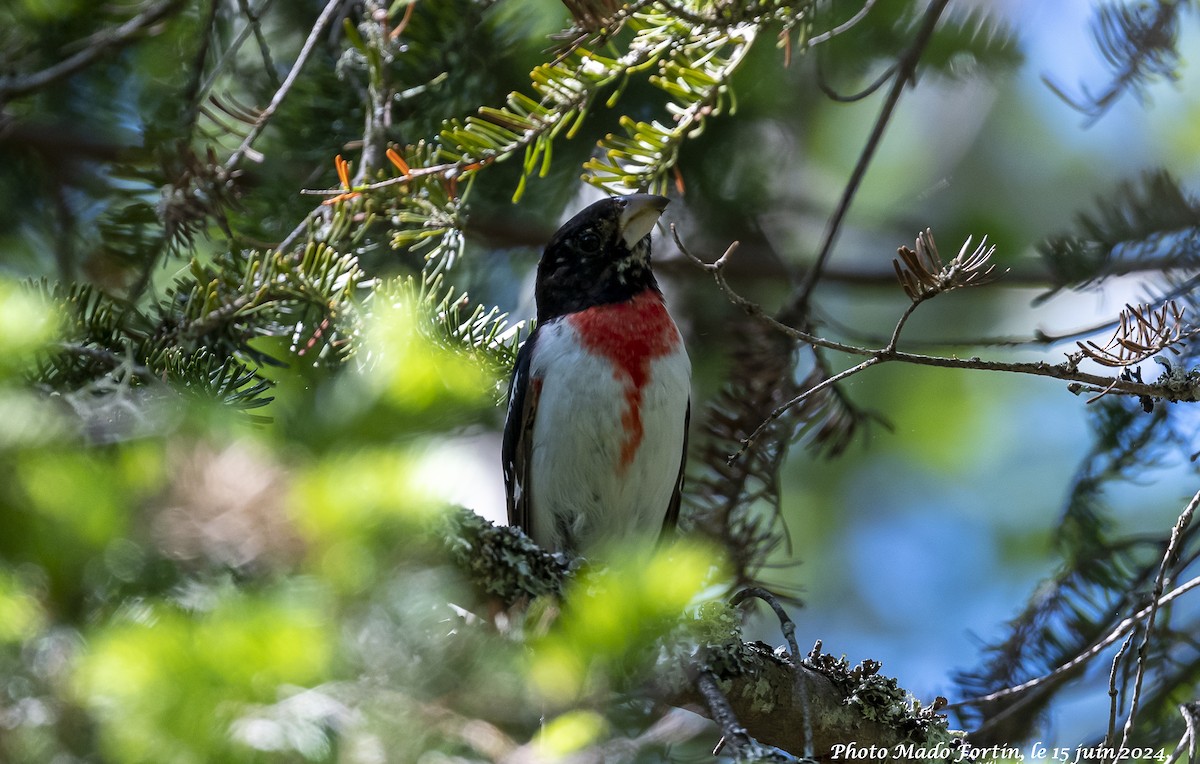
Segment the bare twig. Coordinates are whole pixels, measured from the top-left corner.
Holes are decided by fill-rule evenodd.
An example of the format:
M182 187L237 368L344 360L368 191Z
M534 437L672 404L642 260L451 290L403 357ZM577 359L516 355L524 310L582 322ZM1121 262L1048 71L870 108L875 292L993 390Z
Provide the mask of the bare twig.
M239 35L239 39L244 39L247 30L252 31L255 37L263 63L263 71L270 80L273 87L277 89L282 85L275 70L275 66L268 41L262 28L261 19L263 14L271 4L273 0L263 0L258 9L252 9L248 0L238 0L239 7L247 21L246 26Z
M1168 348L1177 355L1179 351L1172 347L1187 335L1183 328L1183 311L1174 300L1169 300L1156 310L1147 305L1127 305L1121 313L1114 334L1103 347L1091 341L1077 343L1081 354L1102 365L1113 368L1123 368L1140 363Z
M747 599L754 598L764 601L772 608L780 622L781 629L788 644L793 660L800 660L800 653L795 636L795 623L787 613L779 599L769 591L761 587L749 587L741 590L731 598L730 605L736 607L744 603Z
M917 64L949 0L933 0L927 8L923 22L914 36L913 41L898 63L892 87L889 92L839 201L838 205L828 223L816 260L808 271L802 284L779 316L784 322L797 323L797 319L805 314L810 295L819 280L850 206L879 146L904 88L914 79Z
M1107 730L1104 740L1108 745L1115 737L1116 722L1118 709L1118 698L1119 694L1116 686L1118 669L1121 661L1133 640L1134 635L1131 633L1124 641L1122 645L1113 658L1110 669L1109 684L1110 709Z
M274 0L263 0L255 11L245 7L243 11L249 21L227 45L222 52L222 56L214 62L199 90L199 95L203 96L211 91L221 73L236 60L238 51L253 33L259 41L260 53L264 61L264 70L276 89L281 87L269 49L262 46L267 43L261 36L261 25L260 20ZM239 0L239 5L245 5L249 0Z
M188 68L188 83L181 95L181 100L188 106L185 119L189 132L196 130L196 123L199 115L204 114L226 131L231 132L217 117L207 113L204 107L204 97L207 91L201 91L204 63L209 56L210 47L215 36L214 30L219 6L218 0L210 0L201 33L196 35L199 39L191 64ZM153 267L153 261L147 267Z
M1080 371L1074 359L1056 364L1044 362L1011 362L982 359L978 357L937 356L900 351L898 345L901 329L919 302L912 302L900 317L887 344L881 348L868 348L823 338L788 325L769 315L757 304L741 296L729 284L723 272L736 248L736 241L716 262L708 263L693 255L680 238L674 225L671 229L680 253L712 275L718 286L732 304L789 337L813 346L857 356L865 356L866 360L824 380L776 409L743 444L742 452L751 445L765 427L816 392L882 362L895 361L934 367L1006 372L1053 378L1073 383L1069 389L1073 392L1098 392L1172 401L1196 401L1197 391L1188 386L1177 390L1163 385L1149 384L1128 376L1108 377ZM988 274L975 256L978 250L964 261L970 263L970 273ZM982 278L969 283L984 283Z
M746 299L732 289L725 276L724 270L739 245L738 242L733 242L719 259L710 264L692 254L682 241L673 223L671 229L674 240L681 253L695 264L712 275L718 287L725 295L729 301L748 315L761 320L787 336L816 346L857 355L870 355L870 351L852 345L824 339L812 334L787 325L766 313L758 304Z
M823 390L832 386L845 379L869 368L887 359L877 354L856 365L824 379L778 407L744 440L740 449L729 457L731 462L741 456L748 448L752 447L765 430L792 408L802 403Z
M1173 764L1180 759L1185 751L1188 756L1188 764L1196 764L1197 758L1197 749L1200 742L1200 703L1193 702L1180 705L1179 710L1184 719L1185 731L1170 758L1166 760L1165 764Z
M821 44L838 35L844 33L863 20L875 4L876 0L866 0L860 10L854 14L851 18L836 27L823 33L809 38L808 43L809 46Z
M816 62L817 85L825 96L839 103L850 103L865 99L873 94L896 74L895 73L898 64L894 63L886 69L873 81L859 90L849 95L839 93L826 81L821 64L821 58L818 54Z
M761 599L772 608L780 622L781 629L788 644L792 660L798 663L801 658L795 635L795 622L787 613L779 599L766 589L759 587L750 587L741 590L731 599L730 604L736 607L751 598ZM814 757L813 732L811 711L804 685L801 682L798 686L802 708L803 738L804 742L803 755L807 758Z
M696 681L697 689L707 705L712 719L720 726L722 737L717 749L718 751L725 746L731 747L735 753L747 751L756 744L745 728L741 726L728 700L719 688L716 674L711 669L705 668L700 671Z
M933 338L910 338L907 342L910 346L925 347L951 347L974 346L1014 348L1028 346L1048 347L1070 341L1082 340L1105 331L1113 331L1119 324L1119 319L1108 319L1083 327L1053 332L1038 328L1028 335L990 336L986 335L972 336L948 336ZM820 314L817 323L835 329L843 336L853 336L860 344L886 345L887 338L881 335L865 332L838 320L836 316ZM1004 287L1012 287L1011 279L1005 278ZM827 280L836 279L828 270ZM896 280L893 273L890 281Z

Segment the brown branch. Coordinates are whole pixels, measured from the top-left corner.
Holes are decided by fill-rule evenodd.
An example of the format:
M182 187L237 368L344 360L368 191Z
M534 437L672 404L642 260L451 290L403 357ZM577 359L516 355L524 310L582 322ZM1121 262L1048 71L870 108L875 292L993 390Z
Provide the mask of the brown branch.
M766 589L759 587L749 587L738 592L729 603L735 608L751 598L759 599L768 604L776 614L789 649L791 658L795 663L801 659L795 633L796 629L794 620L789 616L779 599ZM804 685L798 687L800 704L803 747L798 750L803 757L810 760L814 755L811 703Z
M845 695L830 677L816 669L778 657L763 643L743 643L738 650L739 668L709 672L733 716L735 727L742 729L760 743L777 747L800 757L809 746L815 757L828 758L837 746L853 742L860 750L874 746L889 749L907 740L903 733L881 722L868 719L846 701ZM706 692L692 686L667 701L675 705L707 707Z
M1134 636L1132 633L1127 636L1122 645L1112 659L1109 678L1108 689L1110 709L1107 729L1104 739L1104 744L1108 746L1115 736L1115 728L1118 710L1118 702L1117 675L1122 659L1132 642Z
M1189 387L1177 390L1168 386L1141 382L1129 377L1108 377L1080 371L1077 367L1077 360L1070 358L1058 364L1043 362L1014 362L982 359L978 357L937 356L900 351L897 347L903 325L920 301L912 301L898 321L887 344L880 348L867 348L829 340L788 325L769 315L758 305L741 296L729 284L723 272L737 246L736 241L713 263L707 263L691 253L672 225L671 230L678 248L688 259L713 276L718 286L730 302L751 316L764 321L778 331L796 340L818 347L857 356L865 356L866 360L824 380L776 409L744 442L739 454L752 444L757 436L771 423L816 392L879 363L895 361L919 365L981 371L994 371L1048 377L1073 383L1068 389L1072 392L1098 392L1178 402L1200 400L1200 390Z
M1185 730L1180 740L1176 745L1174 753L1166 760L1165 764L1172 764L1181 759L1184 754L1188 755L1188 763L1192 764L1196 759L1198 744L1200 740L1200 702L1182 703L1178 708L1184 720Z
M717 723L723 735L715 750L714 754L727 747L740 759L755 747L755 742L744 726L740 724L729 700L720 688L717 676L711 669L705 668L700 671L695 683L697 692L702 699L711 719Z
M264 0L257 9L252 9L248 0L238 0L239 8L247 21L246 26L239 35L239 40L243 39L247 30L251 31L255 37L263 64L262 71L270 80L273 87L278 88L282 85L275 70L275 65L268 41L262 27L262 17L274 0Z
M762 587L749 587L739 591L730 601L731 606L737 607L752 598L761 600L769 605L775 613L780 622L780 626L794 659L798 659L800 654L795 635L795 623L787 613L782 604L776 596Z

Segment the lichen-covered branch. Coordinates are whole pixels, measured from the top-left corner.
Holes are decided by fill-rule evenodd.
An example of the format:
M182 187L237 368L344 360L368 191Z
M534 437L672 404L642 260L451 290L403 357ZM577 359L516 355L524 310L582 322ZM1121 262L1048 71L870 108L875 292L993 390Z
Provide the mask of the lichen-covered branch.
M742 730L758 744L777 747L796 756L829 757L841 745L893 747L906 745L951 751L964 744L962 734L951 731L940 711L944 699L926 707L916 701L893 679L878 672L882 665L869 659L854 667L844 658L824 653L820 642L801 660L784 648L776 650L760 642L744 642L741 633L741 616L735 606L712 601L701 606L695 615L680 614L680 625L668 637L649 690L665 702L711 714L713 691L724 697L722 728ZM515 528L494 525L466 509L447 513L437 524L437 533L456 564L483 594L498 598L504 606L519 606L536 597L560 597L579 560L544 552Z

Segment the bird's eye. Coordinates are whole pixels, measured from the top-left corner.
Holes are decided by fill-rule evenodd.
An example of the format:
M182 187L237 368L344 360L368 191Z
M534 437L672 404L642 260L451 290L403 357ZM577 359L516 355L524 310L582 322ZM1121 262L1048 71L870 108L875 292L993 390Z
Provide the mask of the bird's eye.
M591 230L585 230L577 237L576 241L579 249L585 253L593 253L599 250L601 245L601 238L599 234Z

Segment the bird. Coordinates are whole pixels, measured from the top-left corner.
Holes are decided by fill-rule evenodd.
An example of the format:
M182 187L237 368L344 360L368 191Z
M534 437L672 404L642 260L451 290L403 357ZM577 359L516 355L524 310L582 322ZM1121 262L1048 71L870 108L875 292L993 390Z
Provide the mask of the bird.
M535 280L536 325L518 352L509 388L502 457L509 520L546 551L585 555L621 544L655 542L673 532L679 513L691 407L691 365L679 328L669 313L651 267L651 233L669 200L651 193L609 197L586 207L556 230L541 254Z

